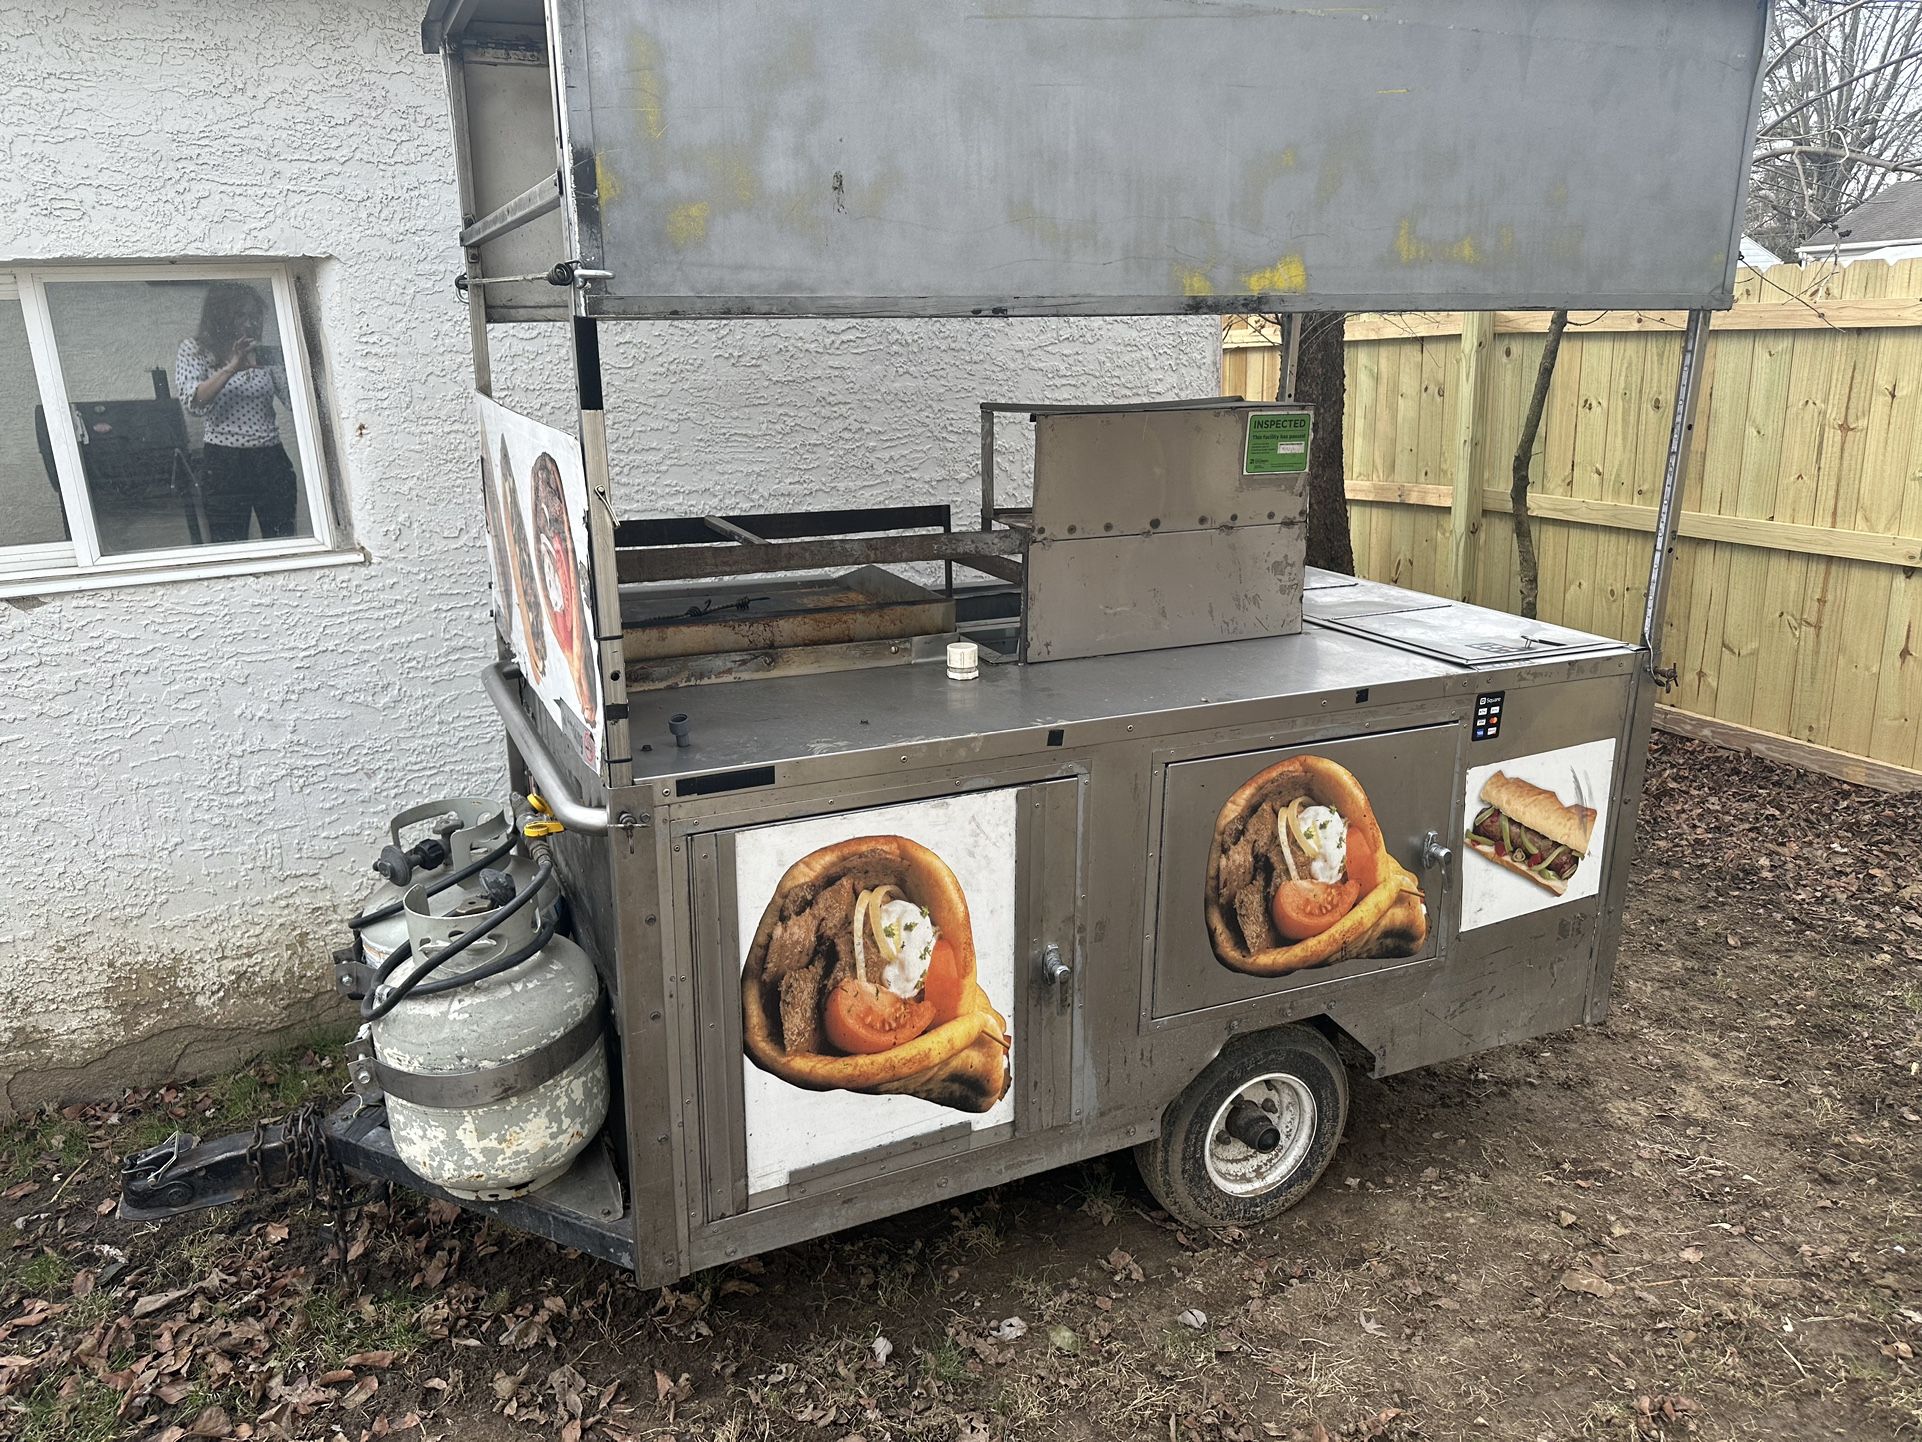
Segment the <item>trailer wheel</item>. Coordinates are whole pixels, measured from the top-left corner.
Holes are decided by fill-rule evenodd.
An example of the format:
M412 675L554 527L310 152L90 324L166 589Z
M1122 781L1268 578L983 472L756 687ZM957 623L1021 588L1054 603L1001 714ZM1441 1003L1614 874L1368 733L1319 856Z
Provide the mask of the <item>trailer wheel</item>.
M1151 1193L1179 1223L1200 1227L1242 1225L1269 1220L1303 1199L1329 1165L1343 1132L1349 1097L1347 1073L1334 1047L1321 1034L1305 1027L1287 1025L1233 1042L1167 1107L1160 1137L1135 1148L1136 1162Z

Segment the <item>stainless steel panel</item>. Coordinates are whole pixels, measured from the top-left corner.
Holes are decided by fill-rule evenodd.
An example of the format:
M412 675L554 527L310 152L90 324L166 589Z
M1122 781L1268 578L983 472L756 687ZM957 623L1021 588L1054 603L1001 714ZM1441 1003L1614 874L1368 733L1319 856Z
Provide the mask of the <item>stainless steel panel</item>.
M485 214L515 198L536 182L555 173L559 155L550 76L543 51L482 46L464 51L460 59L467 110L476 215ZM557 262L568 257L562 215L556 209L489 242L481 248L483 274L495 276L544 274ZM568 314L567 293L540 280L485 286L485 302L489 321L561 319Z
M1310 407L1228 403L1212 408L1124 408L1038 415L1035 423L1033 534L1045 540L1167 533L1303 520L1307 501L1307 473L1244 475L1245 450L1250 415L1313 412Z
M739 1120L742 1114L741 1009L738 982L725 960L740 955L731 833L696 837L689 841L693 895L694 997L699 1042L695 1058L698 1075L701 1201L692 1219L696 1224L742 1211L748 1202L746 1144Z
M1372 639L1466 667L1506 666L1523 661L1559 660L1592 653L1625 650L1621 642L1456 601L1360 615L1343 615L1340 602L1316 607L1312 619L1316 625Z
M1629 680L1624 744L1620 770L1613 794L1613 815L1608 818L1608 845L1615 850L1608 860L1601 896L1602 900L1595 969L1584 1009L1583 1021L1596 1025L1606 1018L1611 1005L1611 983L1622 934L1626 892L1639 831L1639 814L1648 760L1648 744L1658 686L1646 670L1638 670Z
M1426 875L1420 852L1425 832L1453 836L1459 814L1457 759L1464 729L1458 724L1442 724L1361 737L1317 741L1172 763L1165 768L1158 847L1149 848L1149 870L1158 877L1153 952L1152 1015L1164 1018L1413 964L1440 954L1453 909L1452 885L1444 892L1438 877ZM1288 756L1321 755L1353 771L1367 794L1391 854L1428 886L1428 941L1414 957L1360 958L1272 977L1253 977L1231 970L1215 957L1204 917L1205 882L1218 814L1225 800L1249 777Z
M1437 609L1451 604L1444 598L1412 596L1389 587L1375 587L1365 583L1354 588L1342 589L1323 588L1304 594L1304 619L1320 622L1389 613Z
M1304 576L1304 591L1348 589L1362 584L1357 577L1312 566L1306 569Z
M1304 616L1308 621L1332 620L1391 612L1431 609L1452 604L1447 598L1438 597L1379 582L1340 576L1311 567L1304 585Z
M1057 1127L1071 1118L1078 993L1085 971L1078 904L1082 855L1081 816L1082 782L1076 777L1023 788L1020 800L1016 980L1017 1000L1015 1078L1018 1098L1014 1124L1018 1135L1027 1136ZM1050 947L1069 969L1064 979L1051 980L1045 967Z
M657 1285L685 1274L690 1231L682 1201L688 1196L683 1107L692 1065L682 1047L680 957L686 955L686 874L663 829L652 824L643 796L626 787L612 796L616 812L636 817L635 824L607 833L612 908L618 920L618 1007L628 1186L634 1229L635 1270L644 1284Z
M1631 782L1637 781L1647 732L1634 736L1631 712L1636 672L1578 680L1552 678L1527 686L1508 684L1501 735L1494 739L1467 743L1463 769L1588 741L1616 739L1618 744L1604 847L1604 874L1599 894L1454 935L1445 960L1427 970L1419 990L1412 992L1381 977L1330 993L1325 1010L1375 1054L1377 1075L1397 1072L1599 1019L1606 1013L1606 990L1619 939L1620 905L1633 850ZM1454 843L1456 873L1470 861Z
M1362 8L1161 0L1063 10L951 0L846 0L829 7L784 0L708 0L646 7L615 0L558 0L557 28L578 35L588 74L566 78L578 170L583 253L600 255L615 278L590 290L589 305L602 315L1120 313L1252 310L1728 305L1766 9L1762 0L1382 0Z
M852 775L931 764L930 748L984 767L1035 756L1050 729L1061 728L1069 748L1125 735L1146 738L1309 713L1341 715L1365 689L1376 703L1442 696L1461 673L1459 667L1332 631L1315 629L1296 635L1031 666L984 665L974 682L950 682L940 663L774 678L630 697L630 726L637 743L655 747L635 754L636 777L650 779L657 802L672 799L681 780L707 773L776 764L783 787L799 776ZM677 711L691 718L690 746L674 748L666 722Z
M1029 550L1026 623L1028 661L1055 661L1298 633L1302 625L1301 584L1305 529L1297 523L1037 542Z
M1016 1133L967 1152L926 1146L809 1178L786 1200L692 1227L682 1270L791 1242L1139 1141L1154 1133L1164 1106L1233 1033L1326 1015L1358 1038L1384 1074L1576 1024L1598 985L1607 923L1558 909L1451 938L1453 901L1441 904L1444 957L1351 975L1327 968L1307 983L1155 1018L1152 993L1160 855L1142 865L1165 813L1157 778L1183 762L1235 753L1243 775L1249 754L1312 742L1316 750L1394 735L1442 717L1465 717L1478 687L1508 685L1511 720L1500 742L1467 744L1465 726L1449 726L1464 752L1504 756L1602 735L1624 722L1633 653L1479 673L1458 671L1361 640L1326 633L1313 645L1308 636L1002 671L1023 679L1025 704L1087 705L1088 720L1064 720L1058 747L1044 727L981 737L967 730L972 701L950 706L941 688L901 687L902 673L870 679L892 683L901 713L872 713L875 727L911 712L947 728L944 739L893 746L840 741L794 763L780 762L777 785L681 799L670 785L618 793L619 805L655 807L649 823L662 841L695 842L719 830L965 790L1068 779L1069 786L1044 788L1043 839L1062 836L1066 824L1044 814L1073 789L1080 848L1072 885L1051 859L1044 891L1074 896L1075 988L1069 1110L1058 1125ZM691 1119L704 1091L692 1070L678 1070L634 1099L633 1108L682 1108ZM866 699L792 718L798 734L863 733ZM785 683L742 683L734 688L751 720L770 725ZM1453 827L1459 823L1463 757L1455 754L1435 766ZM1034 1088L1036 1021L1016 1009L1027 1057L1016 1061L1016 1087ZM678 978L694 966L687 952L658 963L623 952L622 963ZM1143 715L1115 698L1153 683L1155 700L1180 703ZM684 870L662 900L684 906L689 876ZM1383 679L1405 666L1437 668L1425 678ZM1164 663L1176 673L1156 679L1140 661ZM608 837L619 867L625 854L619 828ZM768 761L779 738L763 736L758 758ZM672 1236L672 1212L652 1230ZM1236 685L1273 693L1252 701ZM1215 658L1207 668L1187 669L1186 660ZM1052 928L1023 924L1037 939Z

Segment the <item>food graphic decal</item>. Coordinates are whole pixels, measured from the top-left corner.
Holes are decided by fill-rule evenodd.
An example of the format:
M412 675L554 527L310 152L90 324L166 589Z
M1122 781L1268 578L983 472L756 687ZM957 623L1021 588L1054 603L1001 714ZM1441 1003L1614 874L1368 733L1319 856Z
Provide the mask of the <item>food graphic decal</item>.
M1206 918L1215 954L1224 965L1247 974L1269 976L1356 957L1397 957L1417 954L1427 938L1427 912L1417 879L1390 854L1363 787L1347 769L1321 756L1290 757L1254 775L1226 800L1217 818L1206 878Z
M1598 814L1593 807L1566 804L1552 791L1497 771L1488 777L1479 791L1480 805L1465 839L1468 846L1479 854L1528 878L1557 896L1566 894L1570 880L1587 856Z
M481 451L482 479L485 525L489 537L494 583L497 597L496 618L504 636L511 637L514 628L517 603L514 579L508 549L508 540L498 482L488 446L484 444ZM502 447L502 461L506 462L506 450Z
M476 395L475 403L481 430L484 507L499 630L521 668L523 679L589 768L600 768L604 729L598 650L589 610L592 592L588 537L587 487L579 440Z
M554 637L581 715L591 728L598 719L598 678L593 665L583 568L579 566L559 465L551 454L543 452L534 461L531 474L533 528L538 558L539 593L545 632Z
M744 1047L754 1065L794 1085L812 1090L907 1095L965 1112L986 1112L1002 1098L1010 1082L1008 1025L976 980L976 957L967 901L953 872L932 850L900 835L868 835L821 847L787 867L767 904L745 961L742 985Z
M1480 857L1462 862L1460 930L1464 932L1598 896L1605 867L1606 827L1599 823L1608 814L1617 757L1614 739L1573 743L1546 751L1506 756L1468 770L1463 785L1466 848Z
M525 654L523 659L536 686L543 680L547 659L547 633L542 614L536 602L534 567L517 480L507 446L504 440L500 448L499 471L502 494L501 506L509 538L508 545L515 597L515 610L520 621Z

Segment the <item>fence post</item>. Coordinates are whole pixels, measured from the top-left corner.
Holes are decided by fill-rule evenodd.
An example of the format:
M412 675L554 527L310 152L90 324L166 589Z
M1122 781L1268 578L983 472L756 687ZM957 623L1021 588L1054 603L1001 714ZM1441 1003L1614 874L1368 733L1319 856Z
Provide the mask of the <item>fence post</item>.
M1482 463L1484 438L1481 415L1485 373L1484 358L1494 334L1494 313L1487 311L1463 312L1456 384L1458 424L1451 508L1452 587L1455 599L1474 603L1477 591L1482 520Z

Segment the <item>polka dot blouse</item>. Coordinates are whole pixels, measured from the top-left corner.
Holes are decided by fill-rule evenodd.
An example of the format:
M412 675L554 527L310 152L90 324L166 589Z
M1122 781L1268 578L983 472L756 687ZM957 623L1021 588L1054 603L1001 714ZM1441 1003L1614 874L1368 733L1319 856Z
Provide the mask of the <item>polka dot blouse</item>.
M188 412L205 419L203 443L234 448L254 448L279 444L281 438L273 407L276 396L285 405L289 399L284 366L258 366L236 372L206 406L194 403L194 391L223 367L204 352L194 337L183 341L176 356L175 387Z

